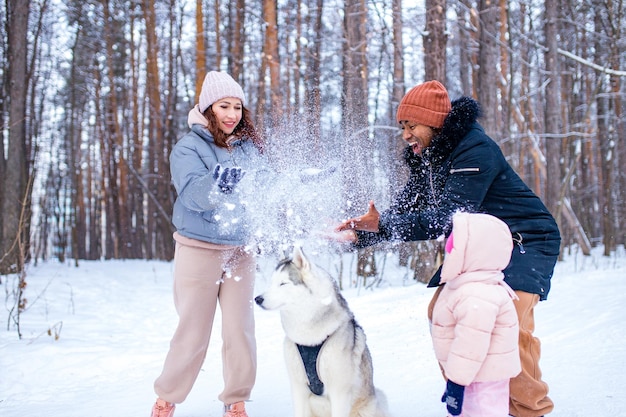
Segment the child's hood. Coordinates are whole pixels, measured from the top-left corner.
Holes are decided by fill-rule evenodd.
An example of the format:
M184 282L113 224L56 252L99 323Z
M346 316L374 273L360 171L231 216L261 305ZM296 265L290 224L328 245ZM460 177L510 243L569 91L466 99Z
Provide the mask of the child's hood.
M452 246L450 252L446 253L441 274L441 282L448 282L462 274L477 272L484 272L486 277L493 276L493 272L498 273L497 276L502 279L501 271L509 264L513 247L512 235L507 225L499 219L489 214L457 212L453 217Z

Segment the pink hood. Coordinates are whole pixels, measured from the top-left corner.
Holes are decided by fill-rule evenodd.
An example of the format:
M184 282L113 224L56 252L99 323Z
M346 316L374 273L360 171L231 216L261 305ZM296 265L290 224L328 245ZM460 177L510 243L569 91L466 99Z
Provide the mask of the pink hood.
M472 274L473 279L486 280L503 279L502 271L510 261L513 245L512 235L507 225L499 219L487 214L457 212L453 218L453 247L450 253L446 254L441 274L441 283L450 282L463 274L479 272L479 276ZM461 278L464 282L468 278Z

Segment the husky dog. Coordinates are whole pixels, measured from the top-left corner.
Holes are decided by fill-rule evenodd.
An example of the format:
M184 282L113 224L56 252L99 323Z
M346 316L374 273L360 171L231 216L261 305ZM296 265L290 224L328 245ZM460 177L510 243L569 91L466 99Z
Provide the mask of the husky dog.
M387 417L386 399L383 393L375 388L373 382L373 366L364 331L358 324L333 279L326 273L308 260L301 249L296 247L291 258L285 259L279 262L272 276L268 290L255 298L256 303L265 310L280 310L282 325L285 332L284 351L291 386L295 417Z

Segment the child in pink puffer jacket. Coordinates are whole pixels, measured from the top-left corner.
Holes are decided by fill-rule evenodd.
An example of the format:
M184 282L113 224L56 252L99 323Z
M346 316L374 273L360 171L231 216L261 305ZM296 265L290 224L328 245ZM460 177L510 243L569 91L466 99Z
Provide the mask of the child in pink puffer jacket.
M447 380L446 390L442 399L446 404L449 415L468 417L506 417L509 411L509 380L521 371L518 347L518 320L513 301L515 294L504 281L502 271L509 263L514 242L507 225L496 217L486 214L458 212L453 216L453 229L446 243L446 254L442 268L441 281L445 285L433 309L431 332L435 353Z

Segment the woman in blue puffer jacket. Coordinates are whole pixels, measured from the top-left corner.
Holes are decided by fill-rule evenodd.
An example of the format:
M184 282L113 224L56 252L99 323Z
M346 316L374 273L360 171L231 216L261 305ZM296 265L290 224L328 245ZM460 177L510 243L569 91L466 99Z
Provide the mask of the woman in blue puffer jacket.
M222 313L222 367L224 387L218 398L224 403L224 417L247 417L244 401L248 400L256 378L257 361L253 310L252 304L256 264L255 257L247 245L250 235L244 202L246 189L239 184L251 172L258 172L263 146L261 139L254 129L248 110L244 106L244 94L240 85L227 73L212 71L205 76L198 104L189 112L188 123L191 130L175 144L170 157L171 177L177 193L173 215L176 245L174 261L174 300L179 322L170 344L161 375L155 381L154 388L158 397L152 411L152 417L172 417L176 404L185 400L195 382L205 358L218 302Z
M536 417L545 415L553 409L553 403L547 395L549 386L542 381L539 367L540 343L534 336L534 307L548 296L552 274L560 251L560 234L554 218L539 198L522 180L508 163L497 144L488 136L477 122L480 112L479 104L467 96L451 102L444 86L436 81L428 81L409 90L400 103L397 113L397 119L403 130L403 138L408 144L404 157L410 169L410 177L400 196L388 210L380 214L372 201L367 213L362 216L346 220L335 229L336 234L330 237L340 241L351 242L357 247L364 247L386 240L408 241L434 239L450 233L453 215L458 211L485 213L495 216L505 222L511 231L515 245L510 263L504 271L506 283L514 289L519 299L515 301L520 326L519 343L522 371L510 384L510 415L518 417ZM440 270L431 281L432 286L438 286ZM437 290L429 308L430 313L439 293Z

